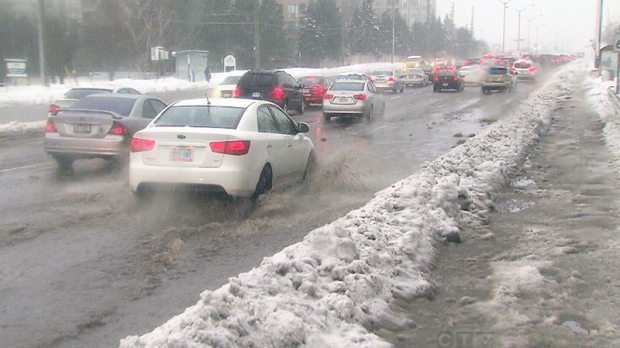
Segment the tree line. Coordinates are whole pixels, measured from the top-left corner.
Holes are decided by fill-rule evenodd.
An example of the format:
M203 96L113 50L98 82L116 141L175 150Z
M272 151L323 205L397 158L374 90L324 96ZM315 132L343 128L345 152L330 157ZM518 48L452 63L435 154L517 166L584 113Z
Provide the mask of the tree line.
M113 80L114 72L125 70L143 72L153 71L155 67L150 60L150 47L163 46L170 52L191 49L208 50L210 63L217 70L224 56L231 54L237 58L237 67L241 69L255 68L257 39L262 68L280 68L298 66L318 67L328 59L344 61L345 57L359 54L380 57L392 54L392 43L396 56L421 55L429 58L446 56L466 58L486 51L485 43L473 39L471 32L465 28L456 28L449 16L443 19L430 16L425 23L415 23L410 27L398 11L376 14L372 0L364 0L345 10L338 7L336 0L313 0L301 11L298 26L292 26L284 21L282 7L274 0L108 0L97 2L94 11L84 12L81 19L75 19L67 13L44 12L43 19L46 75L63 77L72 72L79 74L91 71L107 71ZM27 58L31 75L36 77L39 65L37 21L30 15L19 16L8 8L0 10L0 58ZM6 66L1 64L0 73L4 77ZM168 71L175 67L172 61L168 61Z

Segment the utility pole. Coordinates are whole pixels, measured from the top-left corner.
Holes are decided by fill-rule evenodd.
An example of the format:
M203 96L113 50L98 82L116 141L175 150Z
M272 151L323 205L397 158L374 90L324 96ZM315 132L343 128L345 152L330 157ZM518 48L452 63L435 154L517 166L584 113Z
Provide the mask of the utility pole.
M534 2L524 7L519 10L516 9L511 7L511 9L516 10L514 11L518 12L518 32L517 47L517 51L520 55L520 49L521 33L520 28L521 30L521 13L525 10L530 7L535 6Z
M38 38L39 60L40 76L41 82L44 86L48 86L45 70L45 65L44 42L44 29L43 25L44 11L44 0L38 0L37 7Z
M255 56L255 69L257 70L261 68L260 53L260 9L262 4L262 0L256 0L257 2L254 15L255 35L254 34L255 44L254 50Z
M603 0L597 0L597 22L596 20L597 27L597 37L595 50L595 68L599 68L599 77L600 75L600 69L601 57L600 53L602 37L602 30Z
M474 12L475 6L472 6L471 23L470 27L471 29L471 34L473 40L474 34Z

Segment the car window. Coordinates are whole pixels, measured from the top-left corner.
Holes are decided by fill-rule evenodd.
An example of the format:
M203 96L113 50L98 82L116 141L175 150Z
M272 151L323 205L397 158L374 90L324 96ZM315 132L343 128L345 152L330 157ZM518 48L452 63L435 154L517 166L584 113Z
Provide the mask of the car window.
M296 84L296 80L290 75L286 73L282 73L284 80L284 84L283 86L290 88L294 87Z
M225 78L221 84L224 85L236 85L239 81L241 77L242 76L229 76Z
M157 116L165 107L165 104L155 99L149 99L144 102L142 117L145 118L153 118Z
M377 90L375 85L373 84L375 83L369 82L368 81L367 86L368 90L372 93L378 93L378 90Z
M515 62L514 65L515 68L530 68L532 66L529 62L525 61L517 61L519 62Z
M199 106L176 106L169 108L154 121L154 125L158 127L183 127L187 126L192 127L221 128L226 129L236 129L239 122L246 108L227 106L221 106L201 105Z
M309 76L307 77L303 77L299 79L300 83L304 84L305 85L313 85L318 84L321 82L321 78L319 77L313 77Z
M137 99L129 98L117 98L105 97L92 96L80 99L73 104L69 109L80 109L101 110L114 112L122 116L128 116L133 108Z
M258 107L257 117L258 131L262 133L278 133L278 127L272 114L268 109L266 105Z
M295 123L291 120L289 116L284 113L283 111L278 108L273 106L269 106L269 108L272 112L276 120L279 129L279 133L293 135L297 134L297 127Z
M378 75L393 76L393 71L375 71L370 75Z
M250 86L255 87L273 87L276 83L276 78L275 74L257 73L245 73L238 82L238 86L242 89L246 89Z
M488 70L490 74L506 74L508 73L508 69L503 67L489 67L489 70Z
M360 82L338 81L337 80L330 88L331 91L363 91L364 89L364 83Z
M91 88L93 89L86 88L82 88L80 89L72 89L68 91L64 94L64 98L69 99L80 99L88 95L100 93L111 93L112 91L111 89Z
M136 90L132 88L122 88L118 90L117 89L116 93L125 94L129 94L140 95L140 93Z

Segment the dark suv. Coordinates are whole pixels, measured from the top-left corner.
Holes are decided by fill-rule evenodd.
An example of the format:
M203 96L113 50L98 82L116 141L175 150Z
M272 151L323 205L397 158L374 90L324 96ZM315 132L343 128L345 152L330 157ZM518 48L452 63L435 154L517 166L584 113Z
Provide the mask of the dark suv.
M276 104L288 113L291 109L295 110L298 114L303 114L305 107L304 98L302 89L303 85L297 81L289 74L284 71L276 70L252 70L245 73L238 82L234 92L234 97L239 98L267 100Z

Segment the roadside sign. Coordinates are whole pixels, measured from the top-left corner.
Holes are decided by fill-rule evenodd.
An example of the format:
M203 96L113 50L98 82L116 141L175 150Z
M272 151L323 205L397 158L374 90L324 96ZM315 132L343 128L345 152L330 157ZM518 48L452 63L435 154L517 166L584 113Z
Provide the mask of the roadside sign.
M614 51L616 52L620 52L620 29L615 29L614 36Z
M28 77L27 68L27 59L12 59L8 58L10 59L5 59L7 72L6 77Z

